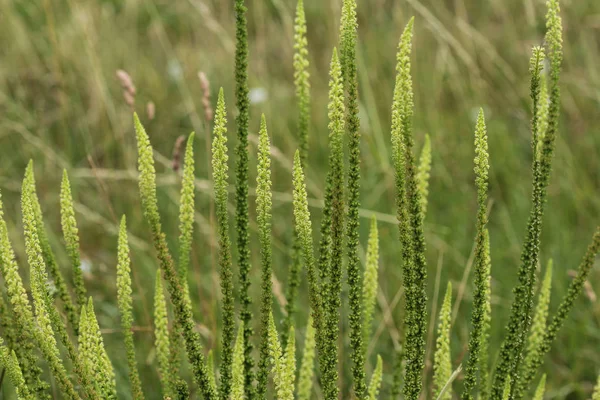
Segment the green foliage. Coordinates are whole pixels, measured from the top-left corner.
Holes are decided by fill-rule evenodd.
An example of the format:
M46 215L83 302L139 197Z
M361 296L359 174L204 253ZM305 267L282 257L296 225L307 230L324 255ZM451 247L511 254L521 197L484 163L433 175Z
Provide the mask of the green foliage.
M376 368L373 372L370 383L368 389L368 400L378 400L379 391L381 386L383 370L383 364L382 359L380 355L378 355L377 358Z
M540 380L539 384L538 385L534 394L533 400L543 400L545 389L546 379L546 375L544 374Z
M449 281L446 291L442 307L440 312L437 333L436 350L434 356L434 376L433 380L434 386L434 398L438 399L444 387L449 380L452 373L451 351L450 342L452 295L452 285ZM442 396L440 400L448 400L452 399L452 390L448 388Z
M365 344L369 343L372 329L372 324L378 286L379 252L379 238L377 226L377 220L373 217L371 220L371 225L367 249L366 264L363 283L363 302L364 320L363 335Z
M248 141L249 119L248 58L248 39L245 0L235 0L236 32L235 71L235 86L236 104L238 113L236 118L237 132L237 142L235 150L236 160L235 203L236 207L235 222L236 226L241 310L240 315L244 325L245 363L245 392L249 400L254 399L252 345L250 339L253 333L251 321L252 315L250 310L251 304L251 299L248 292L250 284L249 274L250 270L248 195ZM230 392L230 376L231 352L233 337L233 322L227 315L225 319L226 333L223 337L224 361L221 368L221 381L220 395L222 400L228 400ZM264 394L257 393L258 398L263 398ZM229 310L224 309L225 313L229 315Z
M129 249L127 234L126 217L122 216L119 232L118 246L117 281L117 292L118 306L121 317L121 326L123 333L127 356L129 372L129 376L133 398L137 400L145 399L143 393L137 366L133 334L131 330L133 321L132 308L131 270L130 266Z
M242 325L239 325L238 331L234 347L232 370L232 383L231 398L235 400L244 400L244 382L245 378L244 371L244 342L243 335L244 329Z
M154 307L154 329L156 356L158 361L159 373L164 396L171 397L173 394L173 377L172 377L169 363L170 345L169 336L168 321L166 301L164 295L160 270L157 270L155 284Z
M298 381L297 400L309 400L311 397L311 393L313 385L313 381L315 365L314 361L315 355L315 329L314 329L312 316L309 317L306 327L305 339Z
M61 222L66 247L71 263L73 274L73 284L75 291L78 309L76 310L80 312L81 307L85 304L87 295L84 282L79 250L79 240L77 224L74 211L72 194L68 175L66 170L64 170L62 179L60 196Z
M469 342L469 356L466 367L463 397L465 399L474 399L472 392L477 382L477 374L480 364L479 360L482 344L482 336L484 331L488 282L489 278L488 257L486 253L487 195L489 167L488 145L484 114L480 108L475 134L475 168L478 204L477 221L477 232L475 252L475 288L473 300L472 325Z
M261 258L261 276L262 280L261 293L260 316L261 320L260 335L260 358L258 363L257 384L257 394L266 393L267 389L269 368L269 340L268 336L269 324L269 317L272 311L272 284L271 213L272 203L271 174L270 145L265 118L263 114L259 136L259 147L257 185L257 198L256 202Z

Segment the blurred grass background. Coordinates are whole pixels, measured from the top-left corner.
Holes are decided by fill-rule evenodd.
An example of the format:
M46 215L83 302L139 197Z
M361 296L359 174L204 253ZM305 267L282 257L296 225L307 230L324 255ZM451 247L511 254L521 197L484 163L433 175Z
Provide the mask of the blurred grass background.
M72 0L0 0L0 47L0 184L9 224L25 277L19 198L20 182L28 159L35 159L38 189L54 249L67 266L60 230L58 194L62 169L68 169L73 187L87 281L124 397L129 399L126 364L116 304L116 236L119 216L127 213L132 250L137 331L135 335L142 378L149 398L161 398L153 362L152 303L156 263L140 208L136 177L136 148L130 107L125 103L115 71L122 68L130 74L137 88L135 104L156 149L161 210L166 231L173 245L177 232L179 177L170 167L174 143L179 135L196 131L197 210L191 281L195 312L207 348L218 347L218 280L215 262L215 236L210 214L209 125L204 116L198 72L203 70L210 81L213 105L219 87L224 86L230 121L230 150L234 144L233 54L235 45L233 3L220 0L100 0L83 2ZM362 142L361 243L366 244L369 217L375 214L379 220L381 243L380 289L374 341L369 345L371 369L376 353L383 354L385 378L381 395L386 399L401 325L401 265L395 216L393 174L390 162L389 129L397 40L409 16L416 16L413 64L415 92L415 131L419 148L426 132L432 136L433 164L426 230L428 245L430 310L436 312L442 299L437 290L447 279L454 281L458 302L452 334L454 367L465 357L471 302L470 256L473 244L476 201L472 168L474 121L478 107L484 107L488 121L491 164L491 220L493 303L492 351L499 349L512 296L529 207L531 165L528 61L531 47L544 41L544 0L359 0L359 82ZM567 271L576 268L599 220L600 204L600 2L589 0L562 0L565 54L560 130L542 237L542 263L553 257L555 264L551 313L571 280ZM290 260L291 224L291 158L297 145L295 130L297 116L292 76L294 0L248 1L250 45L249 77L254 100L251 111L251 194L254 188L256 143L260 113L266 114L274 147L274 267L283 294ZM600 303L589 290L577 303L543 367L549 375L547 398L588 399L600 366ZM308 178L315 222L319 220L327 157L326 103L328 62L337 38L341 0L305 1L311 66L312 116ZM596 267L590 279L592 289L600 290L600 271ZM297 320L301 343L307 310L304 306ZM252 263L258 269L259 258L254 229ZM145 111L147 102L155 103L156 116L151 121ZM276 313L281 316L279 298L276 294ZM305 289L300 302L307 305ZM252 287L256 300L259 286Z

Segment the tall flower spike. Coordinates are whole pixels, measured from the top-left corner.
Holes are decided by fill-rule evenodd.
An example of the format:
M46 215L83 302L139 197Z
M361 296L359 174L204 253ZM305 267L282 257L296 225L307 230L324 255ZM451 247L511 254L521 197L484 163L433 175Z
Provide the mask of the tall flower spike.
M540 159L545 135L548 128L549 97L548 90L548 83L547 74L542 73L540 77L540 95L538 111L538 117L537 150L535 155L538 162Z
M32 209L35 221L40 250L45 264L52 279L58 295L62 303L69 322L75 330L78 325L77 317L78 317L65 281L60 271L48 239L43 220L42 211L37 194L32 160L30 160L26 170L26 177L24 183L27 182L27 190L29 190ZM62 321L56 322L62 325ZM48 311L52 314L52 309Z
M244 360L243 325L240 324L235 342L232 367L232 385L231 398L234 400L244 400Z
M313 385L314 371L315 367L314 363L315 353L315 329L314 329L312 316L309 317L306 327L306 332L303 352L299 375L297 397L298 400L310 400Z
M154 323L155 345L159 369L161 383L163 390L163 396L170 397L173 395L173 379L170 368L169 361L170 348L168 324L167 308L162 283L162 279L160 273L157 269L155 283L154 310Z
M308 71L309 65L306 33L307 31L303 0L298 0L297 4L294 31L294 55L293 59L294 75L294 81L299 112L298 129L299 146L302 162L305 163L308 155L308 131L310 123L310 85L309 80L310 76Z
M376 217L372 217L368 243L367 247L366 266L364 274L363 295L363 303L364 319L363 336L365 345L369 343L372 330L372 325L378 285L379 251L379 241Z
M489 341L491 329L491 265L490 242L488 229L485 229L485 254L487 267L486 278L484 284L484 306L483 327L481 337L479 376L479 400L488 400L490 394L489 385Z
M37 397L43 399L48 397L45 392L49 385L41 379L42 370L37 364L37 358L34 352L34 334L33 315L30 303L19 272L14 253L8 234L8 229L4 218L3 203L0 193L0 271L4 279L9 300L11 304L16 328L19 333L16 338L15 346L26 385L30 388L32 393Z
M343 150L342 146L344 130L344 91L341 73L341 68L336 49L334 49L331 63L329 91L329 130L330 146L328 181L330 185L332 198L331 207L331 255L327 290L325 291L328 296L326 303L326 309L327 321L325 335L327 358L326 363L323 367L324 383L324 398L329 399L335 399L339 396L337 383L338 377L337 369L338 353L337 345L339 333L340 308L341 302L343 250L344 220L345 214L343 201L344 193L343 160ZM362 341L362 329L360 332Z
M309 66L306 33L307 31L303 0L298 0L297 4L294 31L294 47L295 51L293 60L294 74L294 80L299 113L298 128L299 147L302 163L305 164L308 156L308 131L310 123L310 88L308 67ZM284 318L282 334L282 342L284 345L287 341L287 334L291 325L293 324L297 306L297 301L298 287L300 283L300 276L302 252L301 246L299 242L298 233L294 230L292 249L292 263L290 266L286 291L286 314Z
M121 323L127 355L129 373L132 395L135 400L143 400L144 397L137 366L132 328L133 319L132 310L132 301L131 272L126 222L126 217L122 216L119 232L118 245L117 280L117 288L118 306L121 316Z
M544 374L540 380L540 381L537 387L534 395L533 400L543 400L544 394L545 393L546 375ZM598 400L593 398L592 400Z
M286 384L291 392L293 399L293 395L295 386L296 364L296 349L295 334L295 330L294 326L291 326L288 335L288 341L285 348L284 359L283 361L286 374Z
M543 338L546 329L548 312L551 292L552 272L552 260L549 260L539 294L538 301L530 331L527 345L526 354L523 365L523 370L519 375L518 383L515 389L516 397L522 397L526 390L524 383L524 377L529 375Z
M223 318L222 339L222 360L220 368L221 383L219 394L223 400L229 399L231 388L231 369L234 339L234 309L232 267L229 232L228 212L227 208L228 200L228 180L226 124L226 115L223 88L220 89L215 119L214 134L212 146L212 161L216 211L219 247L219 258L222 298L222 314ZM243 317L241 321L245 323Z
M531 311L533 307L533 296L535 280L535 270L538 263L542 220L546 198L546 191L549 180L554 142L554 135L549 127L542 148L542 155L539 161L534 157L533 164L532 205L528 221L525 241L521 255L521 263L518 273L518 282L514 291L515 295L512 305L505 338L501 348L492 390L492 400L498 400L504 387L504 382L508 376L515 376L520 367L527 334L531 324ZM532 147L536 154L540 87L540 77L544 55L543 49L534 46L530 63L532 110ZM519 386L517 382L513 382L511 390Z
M256 390L257 396L262 398L266 396L269 370L269 342L268 338L269 318L272 307L272 275L271 212L272 205L271 176L270 144L267 129L266 120L263 114L261 121L259 136L258 173L257 177L256 202L261 261L261 276L262 282L261 286L260 325L260 354L257 377L258 382Z
M190 261L190 255L192 243L195 205L194 203L195 197L195 191L194 184L195 174L193 145L194 139L194 131L189 135L187 143L184 160L183 176L180 199L179 222L179 229L180 233L179 240L179 272L181 285L189 298L189 287L187 281L188 272Z
M137 115L134 113L134 122L138 144L138 167L140 172L139 187L144 215L151 229L153 242L165 279L168 284L168 289L174 313L177 323L181 327L188 357L196 381L204 397L208 400L216 400L216 391L210 382L202 348L199 333L195 331L191 305L187 300L184 294L166 242L166 237L162 231L158 209L156 190L156 177L153 156L153 151L148 137Z
M273 375L273 379L275 386L276 398L279 400L293 400L293 386L290 387L289 382L289 371L285 370L288 366L286 362L286 358L282 351L273 317L271 312L269 320L269 331L268 333L270 357ZM288 342L292 342L294 340L290 337Z
M485 323L487 284L489 278L488 273L488 256L486 252L487 198L489 164L488 145L484 114L480 108L475 134L475 169L478 207L477 220L477 232L475 250L475 288L473 298L473 309L471 318L472 324L468 348L469 356L466 367L463 395L462 398L469 400L474 398L472 392L477 384L477 374L480 364L479 358L482 345L482 337Z
M81 306L85 303L87 295L84 282L79 249L79 240L77 224L74 211L72 193L67 171L63 170L60 198L61 222L67 252L71 261L71 266L73 273L73 284L75 291L78 309L77 311L79 314Z
M421 153L417 173L417 185L420 198L421 206L422 218L425 218L427 209L429 189L429 182L432 158L430 137L427 133Z
M348 135L349 158L348 163L348 210L346 231L348 260L347 268L349 292L349 314L350 336L353 382L354 395L360 399L365 398L367 390L365 370L365 353L362 290L362 277L358 253L359 239L360 176L360 120L358 114L358 85L356 51L357 29L356 0L344 0L342 10L340 40L341 61L342 73L346 94L346 128Z
M113 368L105 349L101 333L94 309L92 298L90 296L87 307L87 321L88 327L92 340L92 356L95 360L93 368L95 380L99 385L99 390L102 399L117 399L115 376Z
M382 381L383 369L382 357L378 354L377 359L376 367L373 372L369 386L368 391L368 400L377 400Z
M438 399L441 392L444 387L449 380L452 373L451 353L450 342L451 317L452 299L452 285L450 281L448 284L442 307L440 312L438 325L436 349L434 357L434 394L433 398ZM440 400L448 400L452 399L452 390L446 390Z
M235 203L236 207L235 221L236 225L241 309L240 318L244 324L245 384L245 393L249 400L254 398L252 344L250 340L253 334L252 327L251 299L248 292L250 284L249 273L250 267L248 196L248 141L249 119L248 60L248 39L245 0L235 0L236 30L235 75L235 86L236 104L238 112L236 119L237 130L236 161ZM230 351L226 350L225 369L221 371L226 373L220 391L221 399L227 400L229 396L229 379L228 375L230 370ZM231 332L226 333L230 338L230 342L223 344L224 348L232 348L233 332L233 325L231 325Z
M315 331L316 345L318 352L319 364L323 370L327 357L324 347L324 321L323 300L321 286L316 268L313 251L312 232L312 228L308 206L306 187L299 151L296 151L293 164L293 206L295 229L297 230L303 253L304 260L307 270L309 294L308 292L312 319Z
M195 171L193 145L195 135L193 131L188 138L184 159L183 177L180 198L179 223L179 260L178 269L180 280L187 302L191 304L191 299L189 295L188 272L190 265L190 256L193 237L195 204ZM182 338L180 326L175 319L170 334L171 347L170 362L171 374L173 377L178 376L181 363L181 350L183 338Z
M2 338L0 338L0 366L7 372L8 376L15 387L18 399L29 400L35 400L35 397L31 393L30 389L27 386L17 359L16 353L13 351L11 352L4 344Z
M23 181L22 196L22 208L25 245L30 272L31 289L37 326L33 328L37 343L40 347L50 365L50 369L58 381L60 389L67 398L77 399L78 395L68 377L67 372L62 362L53 330L50 307L52 307L47 285L48 279L38 233L38 228L33 201L32 180L32 171L30 163Z
M591 243L588 248L578 268L576 277L571 282L564 297L561 302L555 315L545 329L543 338L538 348L534 357L532 357L531 366L524 378L524 383L525 387L531 383L537 370L543 362L543 357L549 350L558 332L564 323L566 318L573 307L575 301L582 291L584 284L588 278L600 248L600 227L597 227Z

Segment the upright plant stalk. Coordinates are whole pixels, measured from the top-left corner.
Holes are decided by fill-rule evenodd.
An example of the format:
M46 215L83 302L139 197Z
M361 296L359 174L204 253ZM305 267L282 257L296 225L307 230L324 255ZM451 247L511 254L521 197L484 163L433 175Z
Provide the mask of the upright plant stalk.
M221 383L219 394L223 400L229 400L231 388L231 370L234 340L234 310L232 264L230 246L228 212L227 208L228 198L228 180L226 122L226 114L223 90L222 87L219 94L215 119L214 134L212 149L212 162L219 249L219 258L222 298L222 311L223 325L221 334L222 360L220 368Z
M194 131L188 137L184 159L183 175L180 198L179 221L179 260L178 269L181 283L187 302L191 303L191 299L189 293L188 274L193 236L195 204L195 188L194 184L195 176L195 168L193 148L193 144L195 136ZM178 376L181 362L181 350L183 339L181 332L181 328L175 319L170 332L170 340L171 344L170 353L170 373L172 377Z
M487 200L489 165L488 145L484 114L482 109L479 110L475 135L475 168L478 206L477 219L477 233L475 249L475 289L473 297L473 309L471 319L472 325L468 348L469 356L466 366L463 395L463 399L470 400L474 398L472 392L475 388L477 383L477 374L480 364L479 360L482 344L482 337L485 323L487 284L489 278L488 261L486 251Z
M566 318L573 307L575 301L582 291L584 284L587 280L594 264L597 255L600 249L600 227L597 227L590 244L578 268L576 277L571 282L564 297L561 302L556 313L544 331L544 335L535 353L531 358L531 365L524 375L524 388L533 381L536 372L542 363L544 355L548 352L558 332L563 325Z
M261 306L260 356L258 366L256 394L264 398L267 391L269 368L269 340L268 336L269 326L269 317L272 311L272 274L271 213L272 203L270 145L264 114L261 119L261 125L259 135L258 171L257 180L257 198L256 202L262 270L262 278Z
M32 328L38 345L48 360L52 372L58 381L61 392L69 399L75 399L79 398L61 360L57 342L54 336L53 321L56 328L58 322L50 316L53 311L57 314L52 304L47 286L48 278L40 241L38 234L39 230L38 220L33 198L34 192L32 188L34 186L32 164L30 161L22 186L22 210L26 252L31 274L31 289L37 325Z
M404 265L404 284L406 292L405 329L406 340L404 352L406 359L405 383L403 389L406 400L417 400L423 387L421 377L424 364L426 311L426 271L425 248L421 202L417 182L415 161L412 152L413 143L412 132L413 101L410 59L412 34L414 19L410 19L401 37L397 58L397 74L392 111L392 156L396 173L397 206ZM397 368L402 364L398 361Z
M244 381L245 377L244 372L244 355L243 332L243 326L240 324L236 338L234 350L232 369L232 391L231 398L234 400L244 400Z
M253 347L250 339L253 334L251 321L252 315L250 310L251 304L251 299L248 292L250 284L249 274L250 268L248 195L248 140L249 118L248 59L248 39L245 0L235 0L236 30L235 75L235 84L236 104L238 112L236 119L237 130L236 161L236 181L235 186L236 224L241 309L240 316L244 326L245 392L248 400L254 399L253 374L254 364L252 354ZM220 393L222 399L228 399L230 382L228 376L224 376ZM224 368L231 369L228 360Z
M35 179L33 172L33 161L30 161L27 167L30 183L29 181L30 198L36 224L37 234L44 262L53 281L59 298L63 304L64 310L68 320L77 334L78 316L70 295L64 278L59 268L48 238L44 224L41 206L37 195ZM55 307L53 306L48 309L50 313L54 313ZM59 325L63 325L62 320Z
M450 344L451 315L452 301L452 285L449 281L448 284L442 307L440 312L438 326L436 349L434 356L434 393L433 398L438 399L444 387L449 380L452 373L451 353ZM447 389L440 400L448 400L452 399L452 391Z
M379 250L379 239L377 225L377 221L374 216L371 221L371 225L370 230L367 248L366 265L364 274L363 295L362 293L363 301L364 320L363 335L363 339L366 346L369 342L372 330L373 317L378 287Z
M37 345L32 309L20 275L12 246L9 238L7 225L4 219L3 203L0 194L0 270L4 279L8 295L12 308L15 324L15 328L20 334L16 336L15 349L18 354L19 363L26 384L36 398L45 399L49 398L45 391L50 387L41 377L42 370L37 364L37 359L34 353L34 346ZM47 354L43 353L46 359Z
M77 305L77 313L79 314L82 306L85 304L87 296L81 266L79 247L79 240L77 224L74 211L71 187L66 170L64 170L61 186L60 202L61 214L61 223L67 252L71 261L71 266L73 273L73 285L75 290Z
M340 310L341 302L343 250L344 220L344 205L343 201L344 191L343 164L343 154L342 143L344 131L344 104L343 85L341 73L341 68L336 49L334 49L331 64L329 90L329 126L330 149L328 179L331 189L332 200L331 205L331 253L327 291L326 311L327 319L325 334L327 358L326 363L323 367L324 381L324 398L329 399L337 399L339 390L337 384L338 375L337 371L338 355L337 343L339 334Z
M186 299L176 270L166 242L166 237L162 231L156 193L156 176L153 157L153 151L148 137L138 117L134 113L134 122L138 144L138 160L140 174L139 185L140 193L144 215L151 229L153 242L159 259L161 269L167 283L169 294L177 324L181 326L187 353L195 379L205 400L217 400L215 388L211 385L202 349L199 333L194 330L195 326L193 319L191 305ZM219 124L223 125L225 120L220 120Z
M524 384L524 377L536 372L530 371L542 340L546 329L548 312L550 300L552 276L552 260L550 260L547 267L539 294L538 301L530 331L529 337L527 343L526 354L523 365L523 369L519 374L518 380L515 389L515 395L518 398L522 397L527 389Z
M312 238L312 227L309 211L304 173L303 173L299 151L297 150L294 157L293 168L293 207L295 227L297 230L303 253L304 261L307 271L309 293L309 298L312 321L315 331L316 345L319 363L323 376L328 356L325 350L325 329L323 325L325 322L325 316L323 300L321 285L315 263Z
M127 355L129 373L132 395L135 400L143 400L144 397L138 370L137 365L133 335L131 330L133 321L132 308L131 267L130 268L129 248L127 234L126 217L122 216L119 232L118 246L117 281L117 288L118 306L121 316L121 323Z
M285 353L283 351L278 336L273 317L271 312L269 319L269 329L268 334L270 358L273 374L273 378L277 400L293 400L295 369L295 357L292 349L295 345L295 341L293 331L288 335L289 338Z
M303 0L298 0L297 4L294 31L294 47L295 51L293 60L294 74L294 81L299 113L298 128L299 146L302 163L305 164L308 156L308 131L310 123L310 89L309 74L308 70L309 66L306 34L307 30L304 9ZM296 314L298 289L300 282L300 276L302 252L301 246L297 231L294 228L294 233L292 247L292 264L291 262L286 291L286 314L282 328L282 342L285 346L287 342L287 334Z
M163 396L168 397L173 397L174 378L171 374L170 364L169 366L170 345L168 324L167 307L162 284L162 278L159 270L157 270L155 280L154 311L154 328L156 355L158 362L161 383L163 391Z
M535 276L535 270L538 263L540 239L546 192L549 180L558 116L558 104L555 110L549 113L548 126L542 148L542 153L539 160L534 157L533 164L533 175L532 208L528 219L526 239L521 256L521 264L518 274L518 283L514 291L515 295L507 328L507 334L501 348L492 390L492 399L497 400L501 398L504 383L508 376L516 377L516 373L519 369L527 333L531 324L531 314ZM541 71L544 58L544 50L539 47L534 47L530 63L531 81L531 93L533 114L532 121L532 143L533 155L537 154L538 141L537 137ZM551 48L557 34L560 42L560 19L548 18L549 28L548 38ZM560 63L556 64L556 57L561 57L552 50L549 55L552 69L557 69L555 76L557 89ZM549 15L558 11L558 4L556 0L549 1ZM517 384L513 379L511 395ZM551 109L554 107L552 103L555 99L551 100ZM555 95L558 96L558 88Z
M486 277L484 284L484 304L483 327L481 335L481 341L479 361L480 361L479 372L479 400L488 400L490 394L489 383L489 341L491 329L491 265L490 242L488 229L485 229L485 255L487 268Z
M593 395L592 396L592 400L600 400L600 375L599 375L597 384L596 384Z
M349 292L349 318L353 384L354 394L359 399L366 398L367 390L365 371L365 351L363 322L362 285L362 275L360 269L360 261L358 256L359 234L360 178L360 122L358 114L358 85L356 51L357 31L356 0L344 0L343 5L340 32L341 41L340 45L342 73L346 94L346 128L348 136L349 157L348 162L348 209L346 230L348 261L347 268Z

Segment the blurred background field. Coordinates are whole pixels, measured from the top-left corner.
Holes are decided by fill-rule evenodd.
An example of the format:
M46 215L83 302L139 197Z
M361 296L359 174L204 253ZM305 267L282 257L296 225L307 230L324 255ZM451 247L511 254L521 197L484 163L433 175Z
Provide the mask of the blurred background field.
M59 220L58 194L63 167L69 172L74 192L87 282L120 384L126 389L127 372L116 304L116 235L120 214L128 217L133 261L136 338L141 375L149 398L161 398L155 370L148 365L153 358L152 309L156 263L141 212L136 179L136 151L131 108L126 104L115 72L121 68L129 73L137 89L135 104L157 153L159 193L163 223L173 245L177 236L179 175L171 169L173 148L178 135L196 131L197 201L191 285L196 317L207 348L217 348L219 286L215 262L215 238L211 215L211 192L208 145L210 123L205 119L198 71L203 71L210 82L213 107L219 87L224 87L229 116L230 158L233 167L234 128L233 59L235 44L233 2L220 0L99 0L82 2L73 0L0 0L0 186L13 239L25 277L19 197L21 181L27 160L34 159L39 193L54 248L68 273ZM369 217L378 217L381 238L380 283L374 340L369 347L371 368L378 352L384 357L383 399L387 396L401 324L401 263L395 213L389 130L397 40L407 20L415 15L413 70L415 90L415 131L419 148L427 132L432 139L433 162L426 230L429 267L429 311L436 313L442 300L437 290L451 279L459 301L452 333L454 367L462 361L467 347L472 281L469 273L475 226L475 193L472 163L474 121L478 107L483 107L487 115L491 165L491 217L493 317L492 351L499 349L512 296L530 202L531 159L528 61L531 47L543 42L545 5L543 0L358 0L359 20L358 68L362 141L361 244L366 245ZM541 261L555 260L551 314L570 281L569 270L576 269L600 217L600 2L592 0L562 0L565 54L560 130L542 237ZM297 146L295 131L297 116L292 74L294 0L247 1L250 39L251 135L251 212L254 216L254 167L260 114L265 112L274 148L274 259L277 292L284 293L290 259L291 225L291 159ZM547 398L588 399L600 367L600 268L596 266L585 295L580 297L543 367L549 375ZM336 46L341 0L305 0L311 68L312 120L307 173L314 221L318 222L327 164L327 71L332 48ZM302 308L297 321L301 343L308 309ZM252 260L257 272L259 253L254 229ZM155 104L155 117L149 119L147 102ZM275 313L281 318L280 300L276 292ZM300 303L307 304L304 282ZM258 279L251 290L258 295Z

